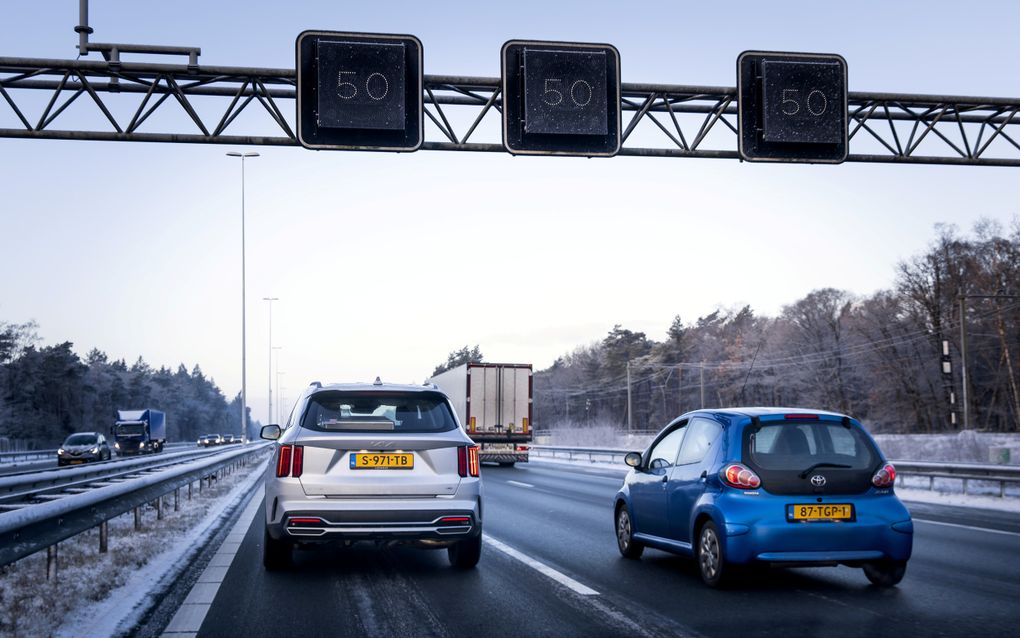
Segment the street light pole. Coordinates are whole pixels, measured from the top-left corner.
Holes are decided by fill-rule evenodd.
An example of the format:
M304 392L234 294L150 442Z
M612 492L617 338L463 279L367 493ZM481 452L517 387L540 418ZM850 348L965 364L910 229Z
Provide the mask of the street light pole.
M242 374L241 385L241 437L247 439L246 373L246 284L245 261L245 159L259 156L259 153L253 152L247 153L229 152L225 154L230 157L237 157L241 159L241 239L242 257L241 261L242 325L242 357L241 370Z
M279 351L283 348L275 346L271 349L277 351L276 362L276 371L275 373L276 381L277 412L275 421L272 421L274 415L270 414L268 418L274 423L279 424L280 422L280 405L282 401L279 391L279 375L281 374L279 370Z
M272 380L272 353L274 349L272 342L272 302L279 300L279 298L273 297L264 297L263 300L268 302L269 310L269 321L268 325L269 339L268 381L268 404L266 417L267 421L271 421L273 413L272 408L273 385Z

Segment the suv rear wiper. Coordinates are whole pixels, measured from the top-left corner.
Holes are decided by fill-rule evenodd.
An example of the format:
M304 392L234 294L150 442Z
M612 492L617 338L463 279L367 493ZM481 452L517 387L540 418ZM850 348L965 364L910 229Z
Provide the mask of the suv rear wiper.
M799 474L799 478L806 478L809 473L818 468L824 467L848 469L852 467L850 465L830 463L822 462L814 464Z

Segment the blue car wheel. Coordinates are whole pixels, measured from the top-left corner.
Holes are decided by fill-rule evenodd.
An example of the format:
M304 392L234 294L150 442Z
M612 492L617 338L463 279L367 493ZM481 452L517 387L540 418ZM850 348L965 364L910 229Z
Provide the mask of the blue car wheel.
M616 532L618 544L618 548L622 556L629 559L637 559L641 557L644 549L644 545L633 538L633 526L626 506L621 504L617 507L616 520Z
M717 588L722 586L728 579L731 566L727 565L723 547L715 522L707 521L702 527L698 535L696 555L701 577L704 583L710 587Z
M906 561L886 560L881 561L876 561L864 564L863 569L866 576L871 583L879 587L887 588L897 585L905 575Z

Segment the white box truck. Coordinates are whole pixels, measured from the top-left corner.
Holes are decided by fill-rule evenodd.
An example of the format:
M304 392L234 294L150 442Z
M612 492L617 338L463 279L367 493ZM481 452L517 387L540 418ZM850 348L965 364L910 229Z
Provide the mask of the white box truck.
M532 434L533 369L531 364L467 363L437 375L428 380L448 395L467 433L480 447L480 460L510 466L517 462L527 462Z

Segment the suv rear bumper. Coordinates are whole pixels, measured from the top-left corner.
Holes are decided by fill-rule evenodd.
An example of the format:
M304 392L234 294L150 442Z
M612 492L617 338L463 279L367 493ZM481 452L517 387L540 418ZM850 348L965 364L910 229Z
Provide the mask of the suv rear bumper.
M317 542L371 540L417 541L454 541L477 536L481 531L481 525L474 509L412 510L393 511L379 510L334 510L302 509L284 513L278 522L266 524L269 535L276 540L287 539L302 542Z
M352 541L358 540L439 541L449 542L476 536L481 532L482 518L480 482L462 482L457 497L366 498L314 497L289 493L294 489L271 490L271 483L266 484L265 520L268 533L273 539L305 542ZM294 522L294 519L319 519L315 521ZM281 486L278 480L272 487Z

